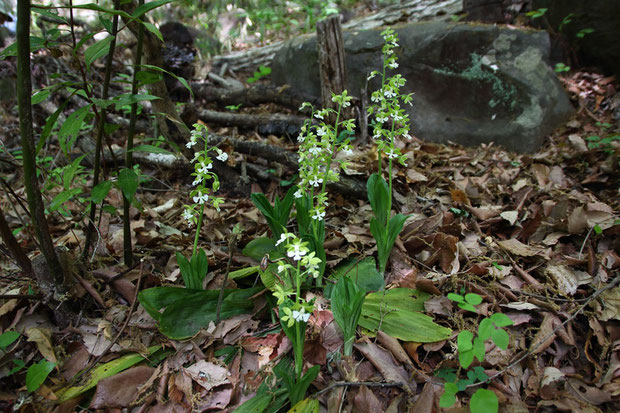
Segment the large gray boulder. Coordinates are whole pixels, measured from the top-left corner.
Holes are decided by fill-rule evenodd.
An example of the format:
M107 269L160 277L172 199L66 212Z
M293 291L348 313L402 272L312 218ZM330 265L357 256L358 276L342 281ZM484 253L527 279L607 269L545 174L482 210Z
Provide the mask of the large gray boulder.
M391 73L402 73L407 82L403 92L414 92L414 105L407 108L412 121L413 133L420 138L437 142L451 141L466 145L494 142L512 150L523 152L532 152L539 148L548 134L571 117L573 109L562 86L549 66L549 37L545 31L527 31L489 25L439 22L405 24L394 28L400 39L397 51L400 66ZM320 96L316 36L306 36L291 40L276 55L272 64L272 81L279 85L288 84L293 88L314 96ZM344 33L348 82L347 87L351 95L359 96L369 72L382 67L380 29L359 31L351 30ZM378 85L370 83L370 93Z

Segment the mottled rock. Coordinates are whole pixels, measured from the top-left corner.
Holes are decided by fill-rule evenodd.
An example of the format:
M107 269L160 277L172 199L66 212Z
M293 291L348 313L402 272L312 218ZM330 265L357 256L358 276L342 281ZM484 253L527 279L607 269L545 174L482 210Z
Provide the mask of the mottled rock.
M573 109L562 86L549 66L549 35L543 31L514 29L482 24L429 22L409 24L394 27L400 39L397 51L400 66L393 73L400 73L408 80L403 92L414 92L414 105L407 108L412 120L413 133L420 138L437 142L451 141L467 145L494 142L512 150L523 152L533 152L543 143L545 136L571 117ZM272 80L277 84L288 84L294 89L320 97L316 44L316 36L306 36L291 40L276 54L272 66ZM380 68L382 63L380 29L358 31L352 30L344 32L347 74L347 87L352 95L359 96L369 72ZM370 89L374 90L379 85L371 82Z

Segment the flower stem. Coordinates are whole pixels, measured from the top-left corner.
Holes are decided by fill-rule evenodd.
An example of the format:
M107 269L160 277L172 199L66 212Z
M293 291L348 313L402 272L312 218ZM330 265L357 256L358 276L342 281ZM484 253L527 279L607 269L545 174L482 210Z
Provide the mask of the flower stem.
M388 165L389 190L388 209L388 222L389 222L392 203L392 196L393 192L392 191L393 169L393 165L392 158L389 156ZM394 147L394 133L395 123L396 122L392 121L391 131L390 136L392 151Z
M205 204L204 202L201 206L200 214L199 214L196 232L193 245L192 256L195 256L197 249L198 242L202 224L203 220L204 212L205 208Z
M334 140L330 152L330 156L329 161L326 168L324 177L322 185L321 192L325 193L327 180L332 163L335 155L336 143L338 136L338 132L339 120L341 112L342 107L342 103L340 103L337 111L336 120L334 128ZM314 203L314 198L313 201Z

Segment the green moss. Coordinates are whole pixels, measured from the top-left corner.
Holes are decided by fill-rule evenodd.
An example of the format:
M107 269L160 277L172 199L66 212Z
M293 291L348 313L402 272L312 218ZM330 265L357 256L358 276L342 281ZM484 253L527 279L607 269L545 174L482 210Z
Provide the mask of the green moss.
M435 72L450 76L455 76L470 81L485 82L491 85L492 90L495 97L488 102L489 106L493 108L502 103L509 107L510 109L514 109L516 102L516 97L517 93L516 89L513 85L509 85L502 81L496 73L489 69L483 69L482 58L478 53L471 53L471 65L461 72L456 72L446 68L435 69Z

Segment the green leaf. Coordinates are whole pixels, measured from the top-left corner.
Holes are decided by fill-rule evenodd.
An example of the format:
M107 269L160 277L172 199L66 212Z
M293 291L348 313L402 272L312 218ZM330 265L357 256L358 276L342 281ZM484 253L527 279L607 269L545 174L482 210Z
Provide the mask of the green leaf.
M165 73L174 78L182 84L190 93L191 99L194 99L194 95L192 89L184 78L180 77L173 73L157 66L144 64L142 67L161 72ZM145 27L150 30L149 25L153 27L151 28L158 31L156 32L159 33L159 38L162 34L152 25L145 23Z
M35 105L44 101L48 98L50 94L50 90L46 89L44 89L39 91L34 94L33 95L31 99L31 105Z
M102 25L106 31L110 34L112 33L112 24L113 22L111 18L106 18L102 15L99 15L99 20Z
M64 18L58 15L57 12L41 8L39 8L34 5L32 5L32 12L47 17L53 22L61 24L70 25L70 23Z
M371 207L380 226L387 227L388 219L390 212L390 199L391 195L389 191L389 187L386 181L377 173L373 173L369 178L367 182L367 187L368 197L371 204Z
M458 303L458 307L467 311L474 312L475 314L476 310L475 307L469 303L465 302L461 303Z
M233 411L233 413L260 413L264 412L271 402L274 396L268 392L267 392L257 394L253 397L245 402L243 404Z
M296 405L299 401L303 399L309 386L316 378L320 370L320 365L315 365L307 370L307 371L301 378L298 382L294 384L292 391L289 388L289 398L292 405ZM318 412L318 401L316 401L316 410L298 410L299 412L303 411L307 411Z
M355 338L356 330L360 317L365 296L365 291L357 287L355 283L348 277L341 277L333 291L331 299L331 307L334 319L342 331L344 339L344 355L348 356L352 355L353 342Z
M202 289L202 285L208 271L208 260L206 254L203 249L199 249L197 254L192 256L190 260L190 264L192 269L193 284L195 289Z
M455 396L458 391L458 387L453 383L448 382L444 384L444 392L440 398L440 407L444 408L448 408L452 406L456 402L456 398Z
M448 293L447 296L448 299L452 301L454 301L458 303L463 303L464 301L464 300L463 296L456 294L452 293Z
M345 276L353 280L357 286L367 292L377 291L385 288L385 279L377 269L375 261L373 257L367 257L362 260L351 258L344 261L335 268L331 278L338 280ZM324 290L324 294L326 298L330 299L334 288L334 284L327 283Z
M63 187L65 190L69 190L74 178L79 172L79 171L83 169L80 164L83 159L86 155L82 155L74 160L68 165L63 169Z
M134 104L145 101L151 101L161 99L157 96L148 94L136 94L126 93L115 97L114 99L115 109L120 111L124 106L128 106Z
M603 232L602 228L597 224L595 224L593 228L595 233L598 235L601 235Z
M160 331L170 338L178 340L192 337L202 328L207 327L211 321L215 322L216 316L217 303L219 294L219 290L207 290L195 293L182 300L175 301L166 307L160 318ZM261 291L262 287L240 290L225 290L220 315L221 319L226 319L236 315L248 313L252 311L254 304L250 297Z
M114 360L97 366L85 377L85 382L72 387L62 388L54 393L58 396L61 403L78 396L95 387L99 381L105 378L113 376L144 360L145 356L135 353L124 356ZM161 346L156 345L148 348L148 354L152 354L161 349Z
M490 338L491 334L495 329L495 328L490 318L484 318L480 323L478 329L478 335L480 339L484 341Z
M362 307L362 314L359 322L360 326L370 331L376 332L380 325L382 331L391 336L404 341L427 342L434 342L449 338L451 330L434 323L432 318L421 313L424 309L424 302L430 295L414 289L402 288L397 288L387 291L368 294Z
M470 304L474 306L481 304L482 300L482 298L480 295L473 293L469 293L465 295L465 300Z
M140 303L151 317L158 321L161 319L161 310L174 302L186 300L202 292L180 287L167 287L155 287L141 291L138 296Z
M473 347L472 349L474 357L476 357L480 363L484 361L485 352L485 348L484 341L482 340L478 337L476 337L473 341Z
M87 48L84 53L84 57L87 68L90 72L90 65L97 59L101 57L106 56L109 52L110 47L110 43L114 40L114 36L109 36L99 41L98 41Z
M58 137L61 148L64 154L68 156L76 139L78 134L80 131L85 118L91 107L91 103L85 106L77 109L69 115L61 127L58 133Z
M231 271L228 276L228 278L232 280L244 278L257 273L260 269L260 266L253 266L251 267L243 268L235 271Z
M246 246L242 251L243 255L247 256L256 260L261 261L265 254L269 254L276 250L274 241L270 238L264 237L259 237L261 238L256 238L249 242Z
M154 34L159 40L163 42L164 41L163 37L161 33L157 27L151 23L144 21L142 21L143 26L150 32ZM193 99L193 94L192 97Z
M34 52L41 49L45 47L46 43L46 40L40 37L34 36L30 36L30 51ZM0 53L0 60L10 57L17 56L17 43L15 42L4 48Z
M469 331L466 330L459 333L457 339L457 344L458 350L459 352L463 352L471 350L473 347L472 341L473 337L473 333Z
M41 134L41 136L37 144L36 151L37 155L43 147L46 141L54 127L59 116L63 111L70 99L68 99L62 103L55 112L46 119L46 122ZM72 93L71 97L74 95Z
M66 202L71 199L76 195L82 192L82 188L73 188L73 189L66 191L61 192L55 196L49 206L50 213L57 210Z
M251 199L254 204L257 208L264 216L272 232L274 239L278 239L282 233L284 229L280 223L276 213L275 208L271 204L264 194L258 193L251 194Z
M471 374L472 372L472 377L478 381L481 382L486 380L489 376L485 373L484 368L485 367L477 366L473 368L473 371L468 372L468 377L470 372Z
M508 349L509 341L509 336L507 332L505 330L501 329L498 329L494 330L491 336L494 343L500 348L504 350Z
M490 390L480 388L473 394L470 400L470 411L473 413L477 412L492 413L498 413L499 403L496 394Z
M135 19L141 17L150 11L162 6L166 4L174 2L176 0L156 0L158 1L153 1L145 3L137 7L134 11L131 16Z
M272 291L275 291L275 286L280 285L285 291L293 289L293 285L290 277L280 277L277 270L278 264L274 263L269 263L265 271L264 271L259 268L259 273L261 281L266 288ZM280 258L280 255L275 252L272 254L274 259Z
M505 314L499 313L495 313L490 316L491 321L498 327L505 327L510 326L514 324L512 320L507 316Z
M156 73L149 71L144 71L142 70L136 73L136 78L141 86L142 86L150 84L155 83L162 80L163 78L162 74L160 73Z
M5 349L18 339L20 335L18 332L14 331L6 331L0 335L0 349Z
M14 367L9 371L10 372L6 375L9 376L25 368L25 362L20 359L13 359L13 361Z
M298 226L300 233L312 233L312 220L309 212L312 207L312 199L309 194L306 194L300 198L295 198L295 206L297 214L297 220Z
M91 199L93 203L98 204L102 202L108 194L112 186L112 181L103 181L96 185L91 192Z
M465 351L459 351L458 355L459 361L459 362L463 368L468 368L471 364L472 363L474 358L474 354L472 350L469 350Z
M139 185L139 178L136 172L133 169L125 168L119 172L118 179L117 183L126 199L131 202L136 192Z
M192 269L190 263L184 255L177 251L176 254L177 263L180 269L181 275L185 284L186 288L194 290L202 290L202 286L196 288L193 282Z
M264 194L258 193L251 194L251 199L254 204L264 216L271 230L274 239L278 239L283 232L288 221L294 200L294 192L298 189L292 186L282 200L276 197L273 206L271 204Z
M396 239L402 228L407 218L407 216L401 214L397 214L389 220L387 228L384 234L386 238L380 237L380 240L376 238L377 243L379 266L380 272L384 272L392 249Z
M440 397L439 406L443 408L448 408L455 404L456 402L456 395L452 393L448 393L444 392Z
M57 363L46 361L48 360L43 359L37 363L30 366L28 369L26 376L26 386L28 392L32 392L36 390L41 386L48 376L53 370Z
M295 404L287 413L319 413L319 401L314 398L308 398L300 401ZM318 365L313 367L319 367Z

